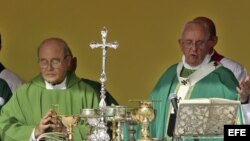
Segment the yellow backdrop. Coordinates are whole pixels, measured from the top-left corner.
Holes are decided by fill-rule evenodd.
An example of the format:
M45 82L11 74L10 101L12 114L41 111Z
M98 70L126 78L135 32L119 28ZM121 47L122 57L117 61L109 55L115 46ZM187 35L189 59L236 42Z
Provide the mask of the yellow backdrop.
M249 47L250 20L249 16L250 2L247 0L211 0L207 1L195 0L101 0L7 0L0 0L0 31L2 35L2 49L0 55L1 62L10 69L14 71L27 81L31 79L39 72L37 62L36 49L38 44L44 39L48 37L60 37L66 40L71 47L74 54L78 59L78 63L77 74L82 77L89 78L99 81L101 70L101 49L92 50L88 45L92 40L100 42L101 40L100 30L105 25L109 31L108 34L108 41L118 41L120 45L116 50L109 49L107 56L107 79L106 87L121 104L131 106L129 99L143 99L147 98L157 81L166 68L180 60L180 51L177 41L182 27L185 22L197 16L207 16L215 21L219 38L219 42L216 48L219 52L241 63L249 70L250 66L248 59L250 51Z

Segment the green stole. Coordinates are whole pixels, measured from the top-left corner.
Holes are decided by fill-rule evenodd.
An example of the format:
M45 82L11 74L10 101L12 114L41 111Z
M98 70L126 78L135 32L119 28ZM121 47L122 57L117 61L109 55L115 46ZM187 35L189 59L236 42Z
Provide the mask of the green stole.
M215 66L215 62L211 62L201 67L200 69L196 70L191 70L184 67L182 62L178 64L177 69L177 74L179 83L177 85L175 92L180 99L190 99L190 97L192 93L192 91L196 83L200 80L205 77L213 71L222 66L220 64L216 64ZM173 108L171 104L168 111L170 112L173 113ZM169 122L166 122L166 127L165 131L166 131L167 131L168 123ZM167 121L170 121L169 120L170 113L169 113L167 117ZM169 136L166 134L165 134L165 136ZM167 137L170 138L172 137Z

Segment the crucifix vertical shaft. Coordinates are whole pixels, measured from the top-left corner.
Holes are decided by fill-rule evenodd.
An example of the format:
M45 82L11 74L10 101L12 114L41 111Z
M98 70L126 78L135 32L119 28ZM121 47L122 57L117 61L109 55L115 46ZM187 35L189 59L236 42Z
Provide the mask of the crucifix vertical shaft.
M101 29L102 43L94 42L94 41L90 43L90 46L92 49L97 48L101 48L102 50L102 70L100 79L101 83L101 92L100 90L101 96L101 100L99 106L102 110L105 106L106 108L105 96L106 98L105 93L106 93L105 88L105 83L107 79L106 72L105 73L106 63L106 58L107 48L111 48L115 49L119 46L118 42L115 41L115 42L108 43L106 42L107 36L108 31L107 30L104 26L102 30Z

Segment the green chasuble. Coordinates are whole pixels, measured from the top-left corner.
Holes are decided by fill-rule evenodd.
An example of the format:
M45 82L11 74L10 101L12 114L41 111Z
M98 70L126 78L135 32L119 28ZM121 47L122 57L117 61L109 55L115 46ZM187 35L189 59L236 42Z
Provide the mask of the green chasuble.
M175 64L165 71L165 72L157 83L152 92L149 98L151 100L161 100L161 102L153 102L153 106L156 110L157 115L150 126L151 137L158 138L168 140L172 140L172 138L167 136L167 131L170 112L171 103L168 98L170 93L176 93L176 89L178 91L179 85L177 70L177 64ZM202 98L210 98L214 97L234 100L238 100L239 97L236 89L238 82L231 71L223 67L218 67L220 68L215 69L207 75L197 82L190 88L188 93L185 99ZM240 110L239 117L241 121L242 115Z
M29 82L20 87L15 93L8 103L2 108L0 118L0 127L1 139L4 141L28 141L34 128L38 125L41 119L50 108L52 104L59 104L59 114L64 115L79 115L82 108L97 108L99 103L99 98L93 88L84 82L73 73L68 73L67 78L66 85L67 89L46 89L44 80L41 75L39 75ZM89 131L88 127L81 121L80 124L74 127L73 131L74 141L81 141L85 139Z
M1 105L0 106L0 110L3 106L4 105L8 102L12 95L11 89L9 87L6 81L0 78L0 96L2 99L1 103L3 104Z

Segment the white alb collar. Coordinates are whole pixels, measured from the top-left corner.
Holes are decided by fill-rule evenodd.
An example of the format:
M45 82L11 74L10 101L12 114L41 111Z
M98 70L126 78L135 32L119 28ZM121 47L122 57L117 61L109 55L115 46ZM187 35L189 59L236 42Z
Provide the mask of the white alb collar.
M68 78L65 77L64 81L58 84L54 85L53 85L47 81L45 79L45 83L46 89L66 89L66 79Z

